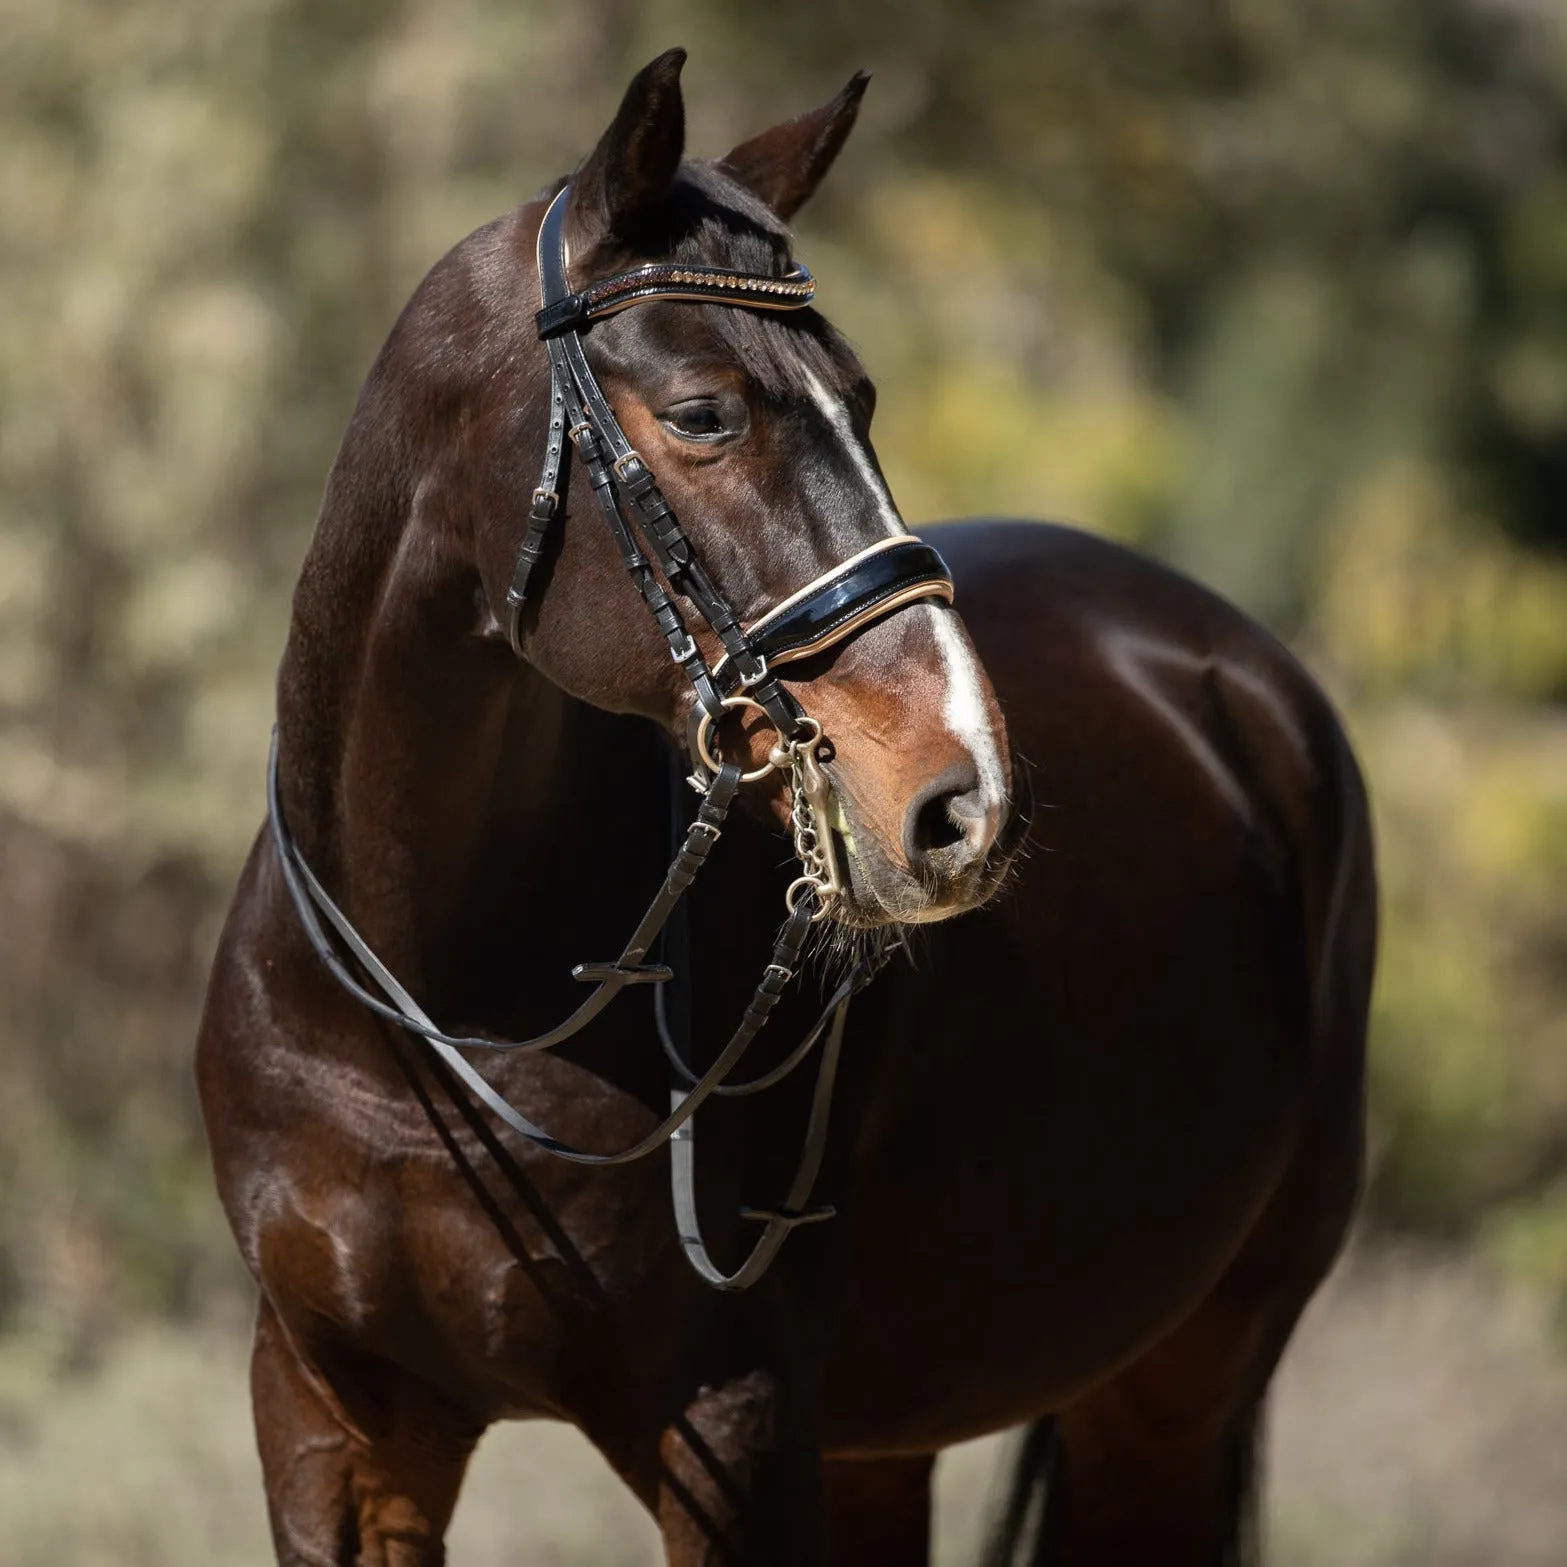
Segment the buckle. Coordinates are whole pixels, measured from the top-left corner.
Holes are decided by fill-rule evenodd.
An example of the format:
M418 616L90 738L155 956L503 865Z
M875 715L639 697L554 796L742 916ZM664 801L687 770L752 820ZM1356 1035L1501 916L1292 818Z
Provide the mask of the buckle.
M616 477L620 482L629 486L636 481L624 472L623 465L633 463L639 465L645 475L650 474L649 468L635 449L631 449L611 463L611 468Z
M770 672L766 655L752 650L745 650L733 657L733 666L736 671L739 684L742 689L750 689L768 678ZM747 672L746 665L748 661L752 666L752 672Z
M671 656L673 661L678 664L683 665L699 654L699 650L688 630L682 631L683 643L671 643Z

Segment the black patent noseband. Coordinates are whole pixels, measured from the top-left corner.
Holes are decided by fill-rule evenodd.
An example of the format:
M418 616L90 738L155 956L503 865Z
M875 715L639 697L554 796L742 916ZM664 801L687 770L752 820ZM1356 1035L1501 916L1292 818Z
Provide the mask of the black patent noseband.
M521 657L521 619L529 579L560 506L560 473L570 439L633 581L694 690L702 718L695 735L695 777L703 796L696 818L680 836L664 882L617 959L578 965L573 973L594 991L564 1023L528 1041L504 1041L443 1033L372 950L304 861L282 813L276 732L269 762L268 803L273 840L288 892L315 953L340 985L374 1014L425 1039L469 1089L522 1138L551 1155L582 1164L613 1165L640 1159L669 1143L676 1225L684 1253L703 1279L722 1290L743 1290L758 1280L794 1227L832 1214L808 1205L826 1146L828 1117L849 1002L874 977L885 957L860 962L830 997L815 1026L781 1066L746 1084L726 1083L793 977L825 889L809 863L808 790L802 783L823 732L778 682L774 667L829 649L870 623L918 599L952 599L952 580L938 552L910 535L879 541L821 574L745 628L706 572L642 457L631 447L587 363L580 336L596 320L645 301L672 300L791 311L810 304L816 284L802 265L781 279L673 263L654 263L571 292L567 276L564 228L568 186L551 203L539 231L538 252L542 305L535 318L551 365L551 404L544 465L506 599L508 640ZM786 765L794 770L795 844L807 871L790 890L787 919L739 1026L706 1073L690 1073L659 1005L656 1020L674 1071L669 1116L631 1147L603 1155L567 1145L524 1116L489 1084L462 1051L533 1053L573 1038L627 986L670 982L672 969L648 959L718 838L743 777L738 766L713 756L705 738L729 709L741 703L763 709L781 738L769 764L749 779ZM695 1205L694 1113L711 1095L754 1092L773 1085L800 1063L826 1035L798 1171L780 1205L742 1211L765 1226L742 1266L729 1274L715 1266L702 1240ZM709 667L665 583L696 608L725 650ZM375 989L363 984L334 947L328 926Z

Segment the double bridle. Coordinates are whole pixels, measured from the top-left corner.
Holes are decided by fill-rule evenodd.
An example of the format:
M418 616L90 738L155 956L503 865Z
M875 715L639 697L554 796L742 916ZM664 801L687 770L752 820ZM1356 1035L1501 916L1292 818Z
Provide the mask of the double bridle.
M287 828L279 800L277 732L269 762L268 803L272 833L286 884L313 949L341 985L374 1014L426 1040L473 1093L520 1136L552 1155L580 1164L613 1166L639 1159L670 1142L676 1224L683 1250L702 1278L721 1289L745 1289L761 1276L793 1227L833 1214L808 1205L825 1149L828 1116L849 1002L875 975L885 958L864 958L839 984L806 1037L777 1068L744 1084L727 1082L794 975L812 923L829 913L842 888L825 813L831 792L817 756L823 729L778 682L776 667L830 649L870 623L920 599L953 599L951 576L937 551L908 534L879 541L813 580L744 627L706 571L641 455L630 445L587 361L581 337L593 321L646 301L671 300L792 311L811 304L816 282L802 265L780 278L697 265L655 262L571 291L564 238L568 185L553 198L538 232L537 253L542 305L535 318L552 367L546 454L506 600L507 637L519 657L528 584L560 507L561 471L570 440L634 584L696 694L692 783L702 795L659 890L617 959L577 965L573 976L596 988L561 1025L526 1041L503 1041L443 1033L364 941L304 861ZM663 1000L676 971L647 957L662 936L683 938L681 901L719 837L739 787L778 770L791 775L793 836L802 871L786 894L786 920L740 1025L704 1074L690 1070ZM536 1053L574 1037L627 986L653 984L658 1031L673 1074L670 1114L629 1149L598 1155L565 1144L523 1116L487 1082L461 1051ZM803 1061L826 1034L799 1169L781 1205L742 1211L765 1226L744 1265L727 1275L711 1262L696 1222L693 1115L709 1097L755 1093L774 1085ZM715 731L727 713L741 707L761 711L779 736L764 765L750 772L718 755ZM692 604L723 646L723 657L709 666L670 591ZM380 995L356 978L325 932L323 916Z

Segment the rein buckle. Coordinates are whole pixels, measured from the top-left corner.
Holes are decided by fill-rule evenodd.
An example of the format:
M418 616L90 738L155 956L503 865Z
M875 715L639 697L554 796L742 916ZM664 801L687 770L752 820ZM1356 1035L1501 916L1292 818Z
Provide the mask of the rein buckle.
M673 968L662 964L623 965L610 962L606 963L580 963L572 969L573 978L583 983L598 984L618 982L624 985L668 983L674 976Z

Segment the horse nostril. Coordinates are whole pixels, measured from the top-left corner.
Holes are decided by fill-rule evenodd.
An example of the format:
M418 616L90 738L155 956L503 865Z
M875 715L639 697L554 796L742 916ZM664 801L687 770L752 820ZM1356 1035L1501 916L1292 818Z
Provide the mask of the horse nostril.
M953 821L949 807L950 795L939 799L928 802L921 810L913 826L913 849L918 854L948 847L963 840L964 830Z
M986 813L976 768L971 762L951 767L929 783L911 802L906 815L903 834L903 847L910 867L918 870L937 852L972 843L983 835Z

